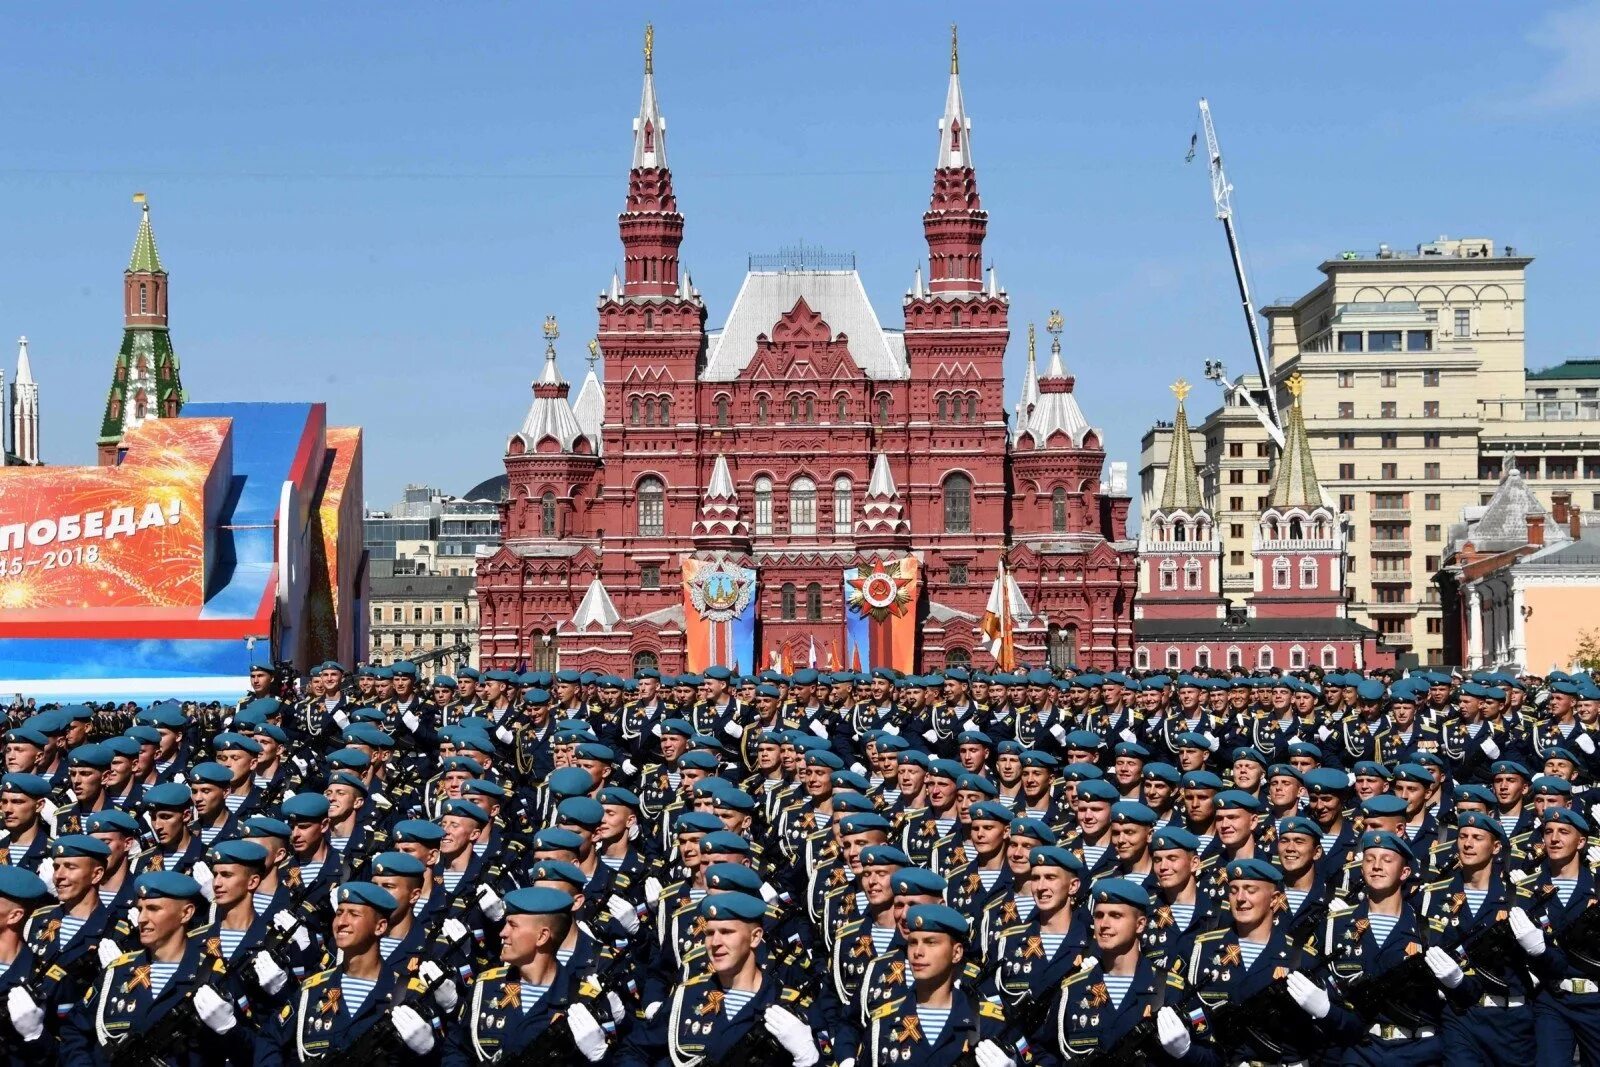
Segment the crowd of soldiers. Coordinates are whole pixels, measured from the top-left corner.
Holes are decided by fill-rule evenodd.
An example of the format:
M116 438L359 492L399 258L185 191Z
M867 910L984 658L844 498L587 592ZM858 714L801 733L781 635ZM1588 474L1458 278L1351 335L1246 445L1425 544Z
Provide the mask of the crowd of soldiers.
M9 716L0 789L0 1045L8 1063L86 1065L539 1064L1019 1067L1024 1064L1600 1064L1600 923L1595 876L1600 689L1589 674L1303 672L1264 676L1028 670L904 676L894 671L683 675L489 671L425 678L410 663L354 670L325 662L292 700L263 664L236 705L22 706Z

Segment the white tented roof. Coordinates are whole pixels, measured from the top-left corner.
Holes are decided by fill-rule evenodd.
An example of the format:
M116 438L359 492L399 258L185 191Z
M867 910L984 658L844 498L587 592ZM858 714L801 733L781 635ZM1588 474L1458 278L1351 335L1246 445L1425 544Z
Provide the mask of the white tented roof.
M802 300L828 324L834 336L846 334L851 355L870 380L895 380L909 377L903 335L883 329L870 303L857 271L804 271L750 272L746 277L723 329L709 337L709 354L702 381L733 381L753 359L758 335L770 335L776 321Z

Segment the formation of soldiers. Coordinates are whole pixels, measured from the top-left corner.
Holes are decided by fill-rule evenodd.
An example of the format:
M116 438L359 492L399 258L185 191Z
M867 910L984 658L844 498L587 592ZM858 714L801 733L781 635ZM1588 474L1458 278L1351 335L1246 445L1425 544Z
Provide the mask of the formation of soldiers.
M305 698L281 702L265 664L236 706L29 707L9 718L0 786L0 1047L8 1063L81 1065L477 1064L766 1065L1279 1064L1600 1064L1600 914L1595 877L1600 688L1588 674L1169 676L1029 671L902 676L894 672L614 677L569 671L420 677L413 665L346 670L329 662L310 674Z

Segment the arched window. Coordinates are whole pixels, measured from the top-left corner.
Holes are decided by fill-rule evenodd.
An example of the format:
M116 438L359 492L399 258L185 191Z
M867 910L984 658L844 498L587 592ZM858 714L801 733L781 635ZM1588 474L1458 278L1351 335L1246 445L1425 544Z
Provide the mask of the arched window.
M552 537L556 535L556 497L553 491L546 491L541 497L541 536Z
M792 583L786 583L781 587L780 596L780 613L783 621L794 621L796 617L796 586Z
M944 394L940 394L937 398L936 403L937 421L941 423L946 422L948 417L947 410L947 398Z
M636 677L645 669L659 669L659 661L657 655L653 652L647 650L636 653L632 659L632 673Z
M1047 649L1049 668L1056 671L1064 670L1075 666L1078 641L1077 627L1071 625L1064 627L1052 624L1047 633Z
M1136 650L1135 655L1135 667L1141 670L1148 670L1150 662L1149 652L1148 649L1141 647Z
M1299 583L1301 589L1316 589L1318 582L1318 565L1315 559L1301 559Z
M756 399L756 425L766 425L768 418L768 405L769 399L767 395L763 393L758 395Z
M653 328L654 324L654 317L653 310L647 308L644 313L644 327L647 329Z
M853 514L853 489L851 479L843 474L834 478L833 497L833 513L834 535L841 537L847 536L852 532Z
M1173 523L1172 530L1173 535L1172 540L1180 543L1188 541L1188 524L1181 519Z
M1295 670L1304 669L1306 665L1306 657L1304 648L1298 644L1291 647L1289 654L1289 664L1290 668Z
M815 484L810 478L802 476L792 481L790 489L789 514L790 534L796 536L816 536L816 495Z
M1236 669L1242 667L1242 650L1237 646L1230 646L1227 652L1227 660L1229 669Z
M639 485L637 493L638 523L638 533L642 536L661 536L664 532L664 484L659 480L652 477L643 480Z
M1189 590L1197 590L1201 588L1201 565L1197 559L1189 559L1185 565L1185 588Z
M527 650L528 669L532 671L552 671L556 669L557 651L556 636L554 632L546 632L536 629L530 632Z
M1056 533L1067 533L1067 514L1066 491L1063 487L1058 486L1051 493L1051 515L1052 531Z
M142 315L148 312L148 291L147 284L141 282L139 286L139 310Z
M637 426L641 420L641 399L637 396L633 396L630 402L630 423Z
M1176 561L1169 559L1161 561L1159 572L1160 576L1159 580L1160 590L1175 590L1177 586L1177 574Z
M798 423L800 419L801 406L798 394L791 394L788 399L788 415L790 423Z
M1279 557L1273 562L1273 588L1278 589L1287 589L1291 588L1289 561L1285 558Z
M822 587L820 583L812 583L807 586L806 593L806 615L808 621L818 622L822 620L823 605L822 600Z
M1333 646L1329 645L1323 647L1320 652L1322 668L1331 669L1337 667L1337 652Z
M836 407L835 416L836 421L841 423L849 421L849 406L848 397L844 394L840 394L835 399L835 403Z
M945 659L947 668L961 667L966 668L971 666L971 652L965 648L955 647L947 650Z
M1197 668L1207 669L1211 666L1210 657L1210 650L1207 648L1201 648L1196 651L1195 664Z
M1289 539L1298 540L1302 539L1303 533L1302 521L1297 517L1292 517L1289 521Z
M1273 652L1271 647L1264 645L1258 650L1258 669L1270 669L1273 665Z
M1170 670L1176 670L1181 668L1181 657L1179 649L1175 647L1169 647L1166 651L1166 667Z
M943 485L944 501L944 528L946 533L969 533L972 528L972 484L970 478L963 473L955 472L946 477Z
M813 424L816 418L815 411L815 398L811 394L807 394L804 399L804 420L806 424Z
M659 417L660 425L665 426L670 425L670 418L671 402L670 397L663 396L659 400Z
M887 422L890 415L891 401L888 393L880 393L877 398L878 402L878 417L880 422Z
M729 396L720 394L715 400L716 426L725 427L729 425Z
M962 324L962 317L961 310L959 307L952 310L952 327L960 327Z
M764 475L755 479L754 486L755 515L754 526L755 535L770 536L773 531L773 483L771 478Z
M976 394L969 394L967 398L967 418L969 422L978 422L978 400Z
M653 397L646 397L644 401L644 426L655 426L655 401Z

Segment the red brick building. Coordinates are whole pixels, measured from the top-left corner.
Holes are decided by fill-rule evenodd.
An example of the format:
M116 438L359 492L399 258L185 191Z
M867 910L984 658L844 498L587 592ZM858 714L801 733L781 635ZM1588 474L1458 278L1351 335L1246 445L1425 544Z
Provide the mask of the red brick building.
M683 563L720 560L756 572L756 649L804 664L814 643L820 667L843 642L845 569L913 554L920 562L918 662L924 670L962 662L992 666L977 627L1002 560L1016 580L1019 660L1108 668L1131 664L1135 547L1127 538L1126 486L1102 483L1103 444L1078 405L1056 338L1046 374L1035 373L1030 330L1029 370L1013 426L1005 409L1004 356L1009 338L1009 298L983 260L989 216L982 206L954 49L925 226L928 262L902 300L903 327L886 325L869 300L851 257L801 253L755 258L721 329L708 329L708 309L679 259L687 221L678 206L647 44L643 97L633 125L631 169L619 225L626 268L600 296L593 369L573 404L556 368L553 338L527 419L507 445L503 547L477 564L483 666L590 666L623 673L650 662L681 671L685 654Z
M1348 618L1345 603L1345 535L1340 515L1325 497L1316 474L1299 401L1301 382L1297 374L1288 385L1294 398L1285 429L1285 445L1276 462L1267 508L1261 513L1254 538L1254 586L1244 606L1229 605L1221 589L1221 540L1200 486L1184 404L1188 386L1181 381L1172 389L1179 396L1169 463L1160 506L1144 517L1139 544L1139 595L1136 603L1134 665L1142 669L1242 668L1246 670L1363 669L1393 665L1393 653L1379 650L1376 632Z

